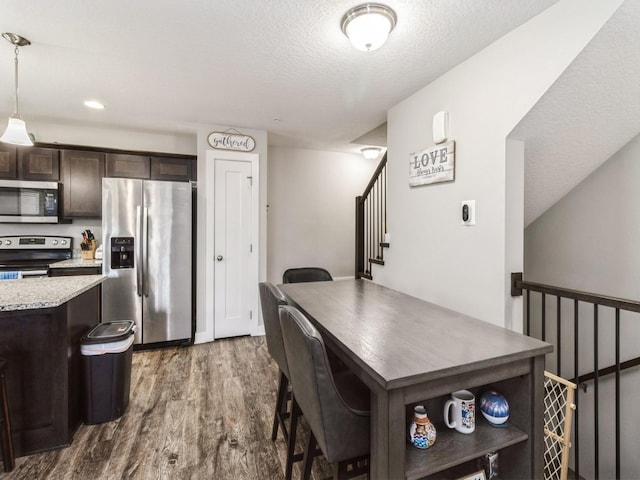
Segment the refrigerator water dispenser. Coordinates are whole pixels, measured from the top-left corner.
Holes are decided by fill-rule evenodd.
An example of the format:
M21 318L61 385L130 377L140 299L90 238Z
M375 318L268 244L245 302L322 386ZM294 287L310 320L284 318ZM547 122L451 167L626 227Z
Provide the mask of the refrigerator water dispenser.
M134 237L111 237L110 241L111 247L111 269L134 268Z

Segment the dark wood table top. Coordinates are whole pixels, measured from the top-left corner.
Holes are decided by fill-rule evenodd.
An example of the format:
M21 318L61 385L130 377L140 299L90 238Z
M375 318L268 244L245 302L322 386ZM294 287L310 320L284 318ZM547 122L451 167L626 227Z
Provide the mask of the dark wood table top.
M364 280L343 280L339 281L288 284L279 286L290 302L313 319L323 335L327 336L383 388L388 390L499 365L552 352L553 347L549 344Z

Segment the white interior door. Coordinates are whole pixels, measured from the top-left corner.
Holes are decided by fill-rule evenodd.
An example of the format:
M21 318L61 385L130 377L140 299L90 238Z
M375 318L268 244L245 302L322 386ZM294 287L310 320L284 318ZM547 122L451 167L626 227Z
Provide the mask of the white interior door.
M255 320L253 317L251 295L251 263L254 247L252 243L252 193L253 183L251 162L231 160L215 159L214 193L215 197L214 224L214 303L215 307L214 328L215 339L249 334L253 333Z

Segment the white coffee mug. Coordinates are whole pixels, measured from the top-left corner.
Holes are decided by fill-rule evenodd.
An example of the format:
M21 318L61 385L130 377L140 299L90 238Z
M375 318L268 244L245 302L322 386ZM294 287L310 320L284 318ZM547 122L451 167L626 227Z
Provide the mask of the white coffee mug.
M454 428L459 432L466 434L474 432L475 428L475 396L469 391L465 390L461 390L451 393L451 399L446 400L444 407L444 420L446 425L450 428ZM452 406L452 420L449 419Z

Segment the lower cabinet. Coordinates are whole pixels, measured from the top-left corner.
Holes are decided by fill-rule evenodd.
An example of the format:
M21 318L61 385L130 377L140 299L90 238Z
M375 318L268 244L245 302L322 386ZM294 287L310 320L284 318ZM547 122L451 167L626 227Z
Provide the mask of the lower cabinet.
M8 361L5 374L14 446L16 457L70 445L76 429L82 421L82 358L80 350L81 338L88 330L100 322L100 308L101 286L96 286L57 308L0 312L0 356Z

